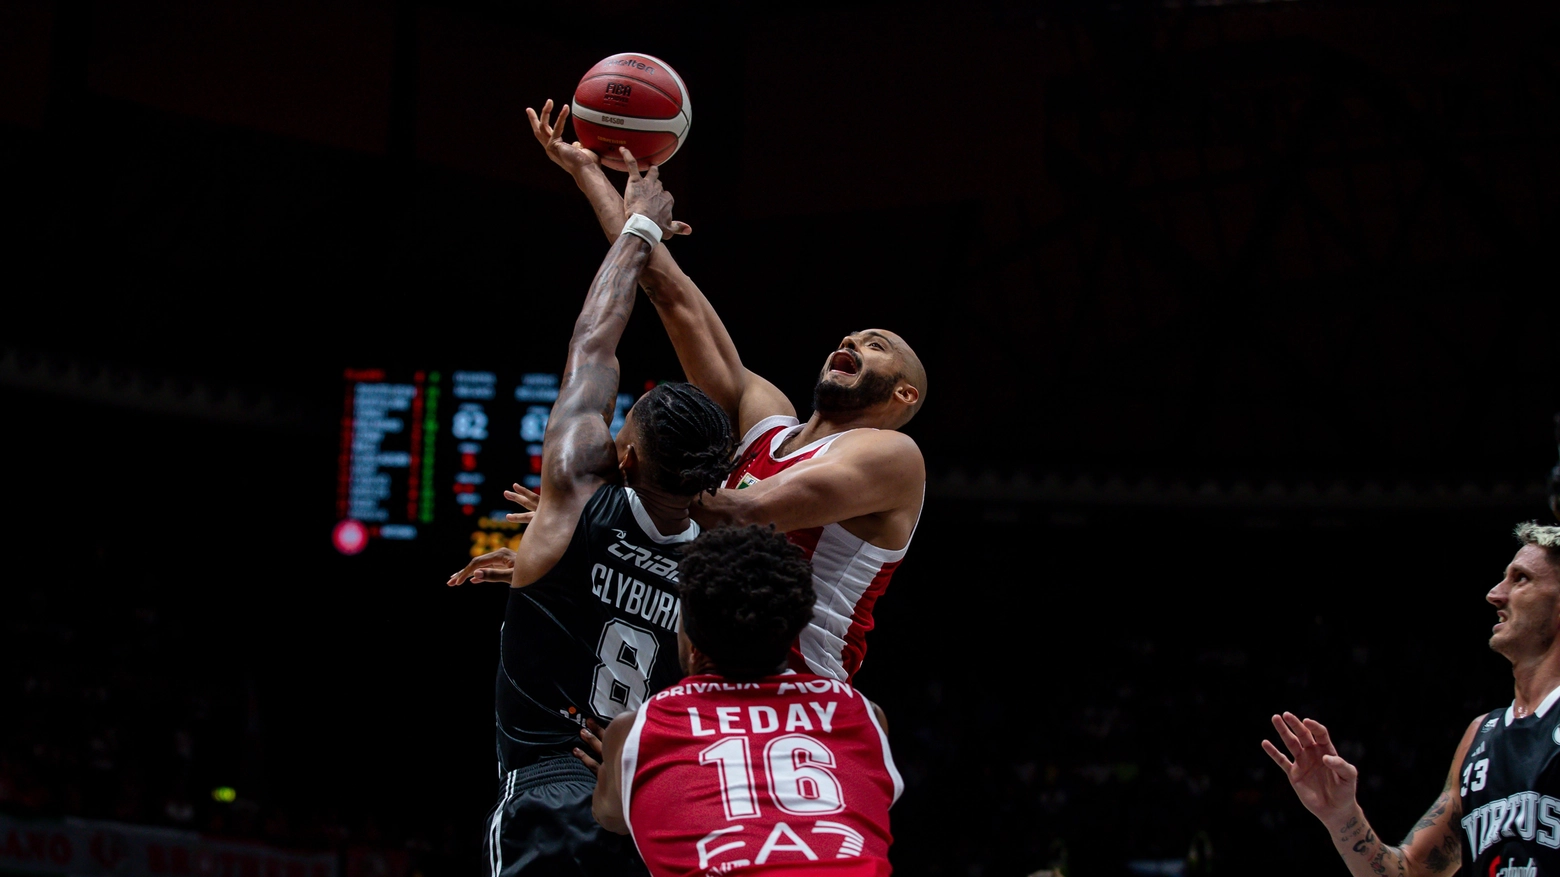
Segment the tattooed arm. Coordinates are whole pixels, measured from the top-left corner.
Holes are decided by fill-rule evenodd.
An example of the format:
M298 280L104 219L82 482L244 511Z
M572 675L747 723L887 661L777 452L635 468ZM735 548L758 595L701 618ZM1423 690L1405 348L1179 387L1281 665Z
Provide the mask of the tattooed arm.
M741 437L758 421L773 415L796 416L795 408L777 386L744 367L733 340L708 299L690 277L683 272L666 247L656 247L639 280L660 316L688 381L701 389L726 411ZM629 212L593 153L563 139L563 124L570 111L566 105L560 109L556 120L551 119L553 104L549 99L539 115L528 107L527 112L534 134L552 160L570 173L585 196L609 240L615 240ZM692 231L685 223L673 222L667 229L678 235Z
M612 245L591 286L573 331L559 391L544 433L539 503L515 557L511 586L521 588L537 580L559 561L570 543L580 513L599 486L618 477L618 455L607 424L620 385L616 349L633 308L638 278L650 259L653 245L635 234L623 234ZM647 215L661 227L664 238L671 221L672 197L659 186L657 167L640 179L631 155L624 149L625 161L631 165L627 202L630 211Z
M1290 761L1271 741L1263 740L1263 748L1283 770L1303 805L1325 825L1337 850L1354 877L1427 877L1453 874L1461 864L1460 805L1458 770L1483 716L1471 722L1456 750L1445 786L1436 801L1397 847L1388 845L1377 835L1355 799L1358 769L1339 756L1325 727L1318 722L1286 713L1271 720L1294 760Z

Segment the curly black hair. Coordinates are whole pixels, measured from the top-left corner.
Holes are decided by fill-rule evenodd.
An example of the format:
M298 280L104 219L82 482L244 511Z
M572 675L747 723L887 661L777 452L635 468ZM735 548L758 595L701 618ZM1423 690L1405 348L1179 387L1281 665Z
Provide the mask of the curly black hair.
M729 473L734 462L735 439L730 421L724 410L693 384L674 382L657 385L638 400L634 407L646 479L660 488L676 495L689 496L716 489Z
M745 527L724 527L704 532L687 546L679 565L683 629L692 643L715 663L721 675L737 678L755 678L775 673L784 663L793 642L812 617L815 600L811 566L801 550L771 526L750 525Z

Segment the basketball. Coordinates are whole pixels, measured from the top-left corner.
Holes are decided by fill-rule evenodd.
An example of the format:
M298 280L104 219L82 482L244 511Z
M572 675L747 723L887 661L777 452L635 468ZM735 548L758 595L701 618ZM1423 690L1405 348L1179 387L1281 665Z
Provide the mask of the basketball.
M572 107L575 134L580 144L598 154L603 165L619 170L627 170L619 155L619 147L628 147L642 168L663 163L675 153L686 137L691 121L691 104L683 79L661 59L642 53L619 53L602 60L587 71L576 89Z

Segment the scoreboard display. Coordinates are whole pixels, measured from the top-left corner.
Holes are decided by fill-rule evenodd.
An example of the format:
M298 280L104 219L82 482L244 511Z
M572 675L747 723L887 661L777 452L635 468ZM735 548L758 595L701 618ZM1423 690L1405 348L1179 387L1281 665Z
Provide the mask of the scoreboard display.
M373 552L381 543L431 541L453 548L452 540L467 541L473 556L507 545L518 546L521 526L504 520L507 513L521 510L501 495L513 482L539 488L543 434L561 382L558 373L523 373L506 376L492 371L438 370L393 370L369 368L345 370L333 545L345 556ZM610 429L614 437L638 395L619 393Z

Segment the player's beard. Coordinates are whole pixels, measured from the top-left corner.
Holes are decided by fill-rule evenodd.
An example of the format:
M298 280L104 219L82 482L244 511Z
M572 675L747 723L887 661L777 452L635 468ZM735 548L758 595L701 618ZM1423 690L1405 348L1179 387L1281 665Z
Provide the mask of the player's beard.
M900 379L899 375L890 376L871 372L864 373L854 385L841 385L826 380L827 371L814 386L813 410L828 413L840 413L860 411L877 405L890 399Z

